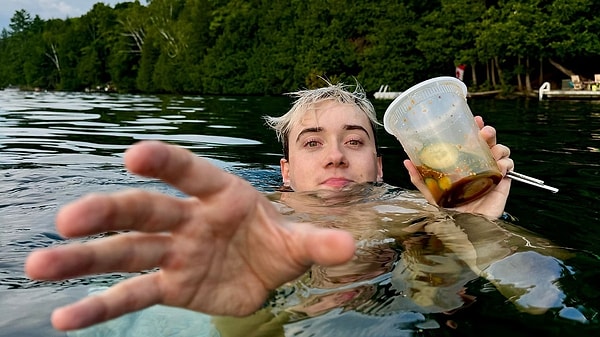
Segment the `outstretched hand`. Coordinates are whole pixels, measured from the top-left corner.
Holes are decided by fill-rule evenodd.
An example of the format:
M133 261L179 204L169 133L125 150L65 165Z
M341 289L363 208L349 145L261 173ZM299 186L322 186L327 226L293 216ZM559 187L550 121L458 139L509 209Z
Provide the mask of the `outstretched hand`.
M132 272L159 269L120 282L101 294L85 298L75 303L55 310L52 319L53 326L60 330L78 329L157 304L181 307L211 314L241 316L251 314L263 304L270 291L304 273L312 264L333 265L344 263L352 257L355 249L353 237L344 231L317 228L310 225L286 222L269 200L244 180L221 170L183 148L158 142L141 142L128 149L125 158L126 167L133 173L160 179L187 194L189 198L180 198L142 190L132 190L108 194L92 194L67 205L57 215L56 223L59 234L70 238L114 231L125 232L100 239L39 250L31 253L26 262L26 272L33 279L58 280L86 275L111 272Z
M514 168L514 164L513 160L509 158L510 154L510 149L502 144L497 144L496 131L493 127L484 125L484 121L480 116L476 116L475 120L480 129L480 135L488 144L493 155L504 178L489 192L483 196L471 202L455 208L457 210L463 212L476 213L495 218L500 217L504 210L510 189L511 179L506 178L506 173ZM429 203L436 205L434 198L427 188L421 176L413 163L409 160L405 160L404 164L409 173L411 181L422 193Z

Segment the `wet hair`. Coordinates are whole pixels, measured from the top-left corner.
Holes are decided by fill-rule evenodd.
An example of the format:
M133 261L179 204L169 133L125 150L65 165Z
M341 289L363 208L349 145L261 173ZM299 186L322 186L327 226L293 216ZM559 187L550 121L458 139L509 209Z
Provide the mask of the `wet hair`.
M264 118L268 126L275 130L278 140L282 143L284 159L289 159L289 135L292 127L300 123L306 112L313 110L316 104L328 101L332 101L343 104L349 104L357 107L369 118L375 140L375 146L377 150L376 130L378 125L382 125L378 122L374 107L366 95L363 89L358 83L353 86L346 85L342 83L332 84L325 80L327 86L315 89L302 90L286 94L296 99L289 111L280 117L265 116Z

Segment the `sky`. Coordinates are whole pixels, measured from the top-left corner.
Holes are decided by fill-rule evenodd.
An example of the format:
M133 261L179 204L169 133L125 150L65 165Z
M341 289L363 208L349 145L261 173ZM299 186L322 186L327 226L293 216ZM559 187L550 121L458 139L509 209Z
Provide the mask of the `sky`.
M78 17L86 13L91 10L94 4L101 2L112 7L117 3L126 2L128 0L0 0L0 31L4 28L9 29L10 19L17 10L25 9L33 19L37 14L42 19L46 20L54 18L65 19L68 17Z

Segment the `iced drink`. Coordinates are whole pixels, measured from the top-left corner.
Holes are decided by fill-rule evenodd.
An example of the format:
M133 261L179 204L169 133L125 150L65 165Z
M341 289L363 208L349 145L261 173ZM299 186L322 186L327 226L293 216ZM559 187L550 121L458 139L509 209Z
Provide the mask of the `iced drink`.
M415 164L437 204L443 207L455 207L469 202L487 193L501 180L502 176L487 144L479 135L479 129L469 108L466 99L467 88L460 80L450 77L437 77L416 85L404 92L392 102L386 111L384 118L385 129L399 140L411 161Z

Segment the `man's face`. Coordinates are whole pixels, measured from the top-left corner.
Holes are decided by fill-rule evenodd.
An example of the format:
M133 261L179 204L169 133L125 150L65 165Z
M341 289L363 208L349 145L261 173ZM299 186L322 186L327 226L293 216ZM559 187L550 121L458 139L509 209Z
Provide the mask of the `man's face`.
M382 179L382 165L381 158L376 155L375 136L368 117L357 107L332 101L326 101L316 105L314 110L306 112L299 124L292 127L289 134L289 152L288 159L282 159L280 163L284 184L288 185L295 191L310 191L322 189L333 190L338 190L351 183L375 182Z

